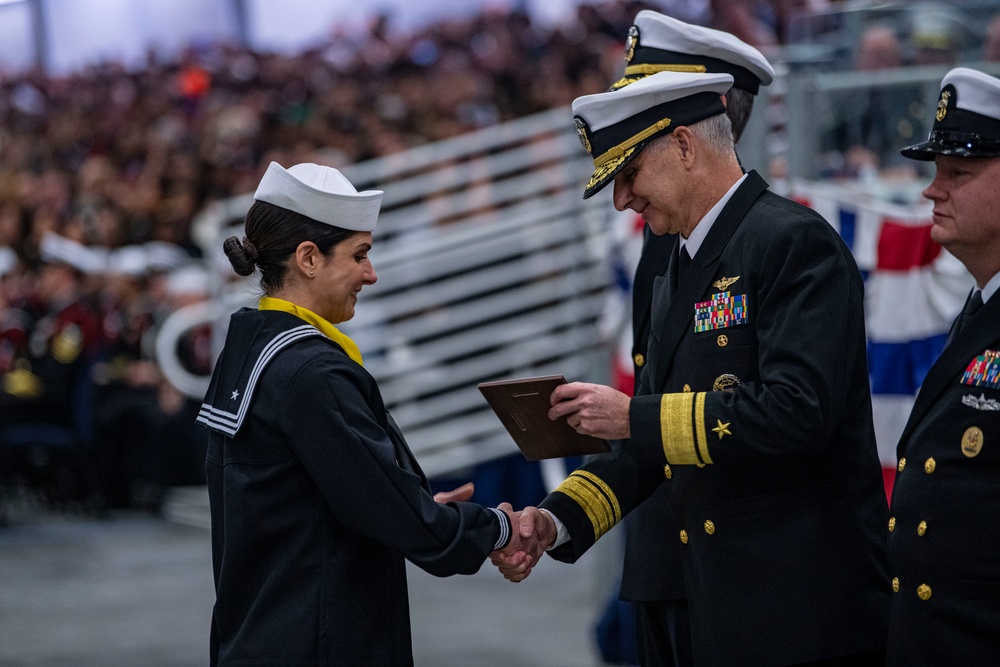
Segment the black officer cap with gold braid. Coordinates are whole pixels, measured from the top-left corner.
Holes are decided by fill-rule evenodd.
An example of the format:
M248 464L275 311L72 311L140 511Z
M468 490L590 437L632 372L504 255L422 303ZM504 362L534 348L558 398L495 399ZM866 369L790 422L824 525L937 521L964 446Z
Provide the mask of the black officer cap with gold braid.
M965 157L1000 157L1000 80L973 69L960 67L950 70L942 80L942 87L935 113L935 121L927 141L901 149L902 156L916 160L931 161L938 155Z
M769 85L774 80L774 70L768 61L758 50L726 32L686 23L650 10L643 10L638 13L628 34L625 51L626 65L624 76L611 86L611 90L617 90L654 73L665 71L697 73L725 73L734 76L734 86L756 95L761 85Z
M661 72L646 78L618 91L583 96L573 101L574 120L584 147L593 157L595 169L584 191L584 200L597 193L653 139L673 132L675 128L693 124L726 111L720 97L732 87L733 77L727 74L698 74L671 72Z

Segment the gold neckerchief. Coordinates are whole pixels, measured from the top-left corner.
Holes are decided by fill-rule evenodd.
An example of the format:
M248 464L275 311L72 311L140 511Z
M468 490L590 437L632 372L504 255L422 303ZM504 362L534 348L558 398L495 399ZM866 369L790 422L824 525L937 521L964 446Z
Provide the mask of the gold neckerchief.
M350 338L341 332L333 325L322 317L303 307L282 299L264 296L259 300L258 310L271 310L287 312L314 326L322 333L343 348L349 357L363 367L362 355L356 343Z

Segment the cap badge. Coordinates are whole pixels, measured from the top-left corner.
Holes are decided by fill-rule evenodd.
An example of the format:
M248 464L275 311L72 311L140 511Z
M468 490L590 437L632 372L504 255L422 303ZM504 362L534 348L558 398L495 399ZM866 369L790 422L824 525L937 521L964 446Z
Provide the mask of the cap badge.
M951 95L950 91L946 90L942 91L940 99L937 105L936 116L936 120L939 122L944 120L947 114L948 103Z
M592 153L592 147L587 135L587 129L585 121L578 116L574 116L574 121L581 144L588 153Z
M629 28L627 35L625 46L625 59L626 63L630 63L634 55L635 49L638 43L639 33L638 28L634 25Z
M723 277L712 284L717 289L723 291L727 290L734 283L739 280L740 276L738 276L731 278Z

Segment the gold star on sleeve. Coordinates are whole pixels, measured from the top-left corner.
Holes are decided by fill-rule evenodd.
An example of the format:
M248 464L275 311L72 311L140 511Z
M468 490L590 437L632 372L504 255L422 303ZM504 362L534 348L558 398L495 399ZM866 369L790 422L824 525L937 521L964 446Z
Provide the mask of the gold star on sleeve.
M726 422L724 424L721 420L717 420L717 427L710 429L719 435L720 441L724 435L733 435L729 429L731 422Z

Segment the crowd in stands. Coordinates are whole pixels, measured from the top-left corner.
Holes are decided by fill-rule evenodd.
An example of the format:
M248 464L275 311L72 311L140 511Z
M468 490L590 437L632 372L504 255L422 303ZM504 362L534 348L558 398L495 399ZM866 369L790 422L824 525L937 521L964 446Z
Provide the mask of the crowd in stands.
M194 215L214 201L252 191L269 162L343 165L378 157L569 103L577 96L604 91L621 73L624 39L636 13L647 8L705 21L764 49L785 40L789 15L803 4L786 0L744 2L603 0L579 5L570 21L544 28L522 11L492 8L472 17L439 22L403 36L391 32L391 17L377 16L360 35L333 28L329 40L297 55L256 52L246 47L220 43L191 48L173 62L150 55L144 68L133 71L111 61L93 65L71 76L53 77L30 71L0 80L0 476L44 467L36 453L15 461L4 446L25 434L10 425L44 423L79 428L77 389L84 384L92 409L84 437L92 441L94 469L73 484L94 493L104 507L156 506L156 490L166 484L200 482L203 439L192 428L197 401L172 389L153 361L150 338L172 307L205 296L206 278L196 274L201 250L190 236ZM211 350L203 331L182 342L186 364L202 371L211 365Z

